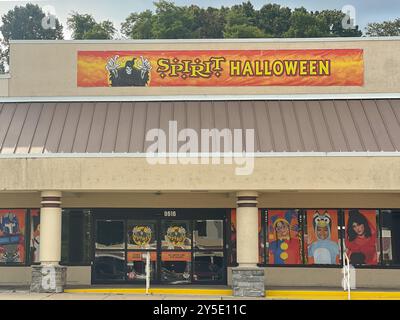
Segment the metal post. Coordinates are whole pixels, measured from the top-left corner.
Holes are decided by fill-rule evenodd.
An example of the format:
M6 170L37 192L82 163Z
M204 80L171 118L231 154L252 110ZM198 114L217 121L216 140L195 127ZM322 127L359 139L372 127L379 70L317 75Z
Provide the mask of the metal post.
M146 255L146 269L145 267L146 273L146 294L149 294L150 282L150 271L151 273L150 266L150 252L147 252Z

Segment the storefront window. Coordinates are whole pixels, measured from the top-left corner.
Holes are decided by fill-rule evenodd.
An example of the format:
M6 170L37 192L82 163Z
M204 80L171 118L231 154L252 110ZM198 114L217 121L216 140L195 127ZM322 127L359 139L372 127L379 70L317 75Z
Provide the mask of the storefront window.
M313 210L305 210L306 217L304 220L305 224L304 233L305 255L306 263L310 264L333 265L340 263L340 240L338 230L338 214L337 210L321 209L317 209Z
M400 210L381 210L380 212L381 218L380 218L382 229L382 257L384 265L400 265Z
M350 260L350 264L355 265L378 265L378 245L377 214L377 210L368 210L350 209L345 211L345 238L344 240L346 252Z
M137 252L127 252L127 280L134 281L146 281L146 256L149 252L150 256L150 276L151 280L155 279L156 270L157 262L157 253L155 252L135 251Z
M186 221L178 221L180 220L171 221L165 220L167 221L162 221L162 233L161 237L162 245L162 249L167 250L191 250L191 233L190 222L185 220Z
M96 249L125 249L124 230L124 221L114 220L97 220L96 229L96 244L95 242Z
M67 264L86 264L90 263L91 257L91 210L85 209L64 209L62 212L62 263Z
M26 219L26 210L13 209L11 210L0 210L0 264L21 264L25 263L25 253Z
M128 241L128 249L157 249L156 232L156 221L138 220L128 220L128 235L127 233Z
M122 251L96 251L95 257L94 270L94 276L96 280L108 281L115 280L125 280L125 253Z
M223 249L223 224L224 224L223 220L196 220L194 226L194 230L193 234L194 238L194 245L196 249L212 250L219 249Z
M193 272L193 276L194 280L199 282L204 281L202 282L213 281L222 281L224 274L224 261L223 252L218 252L207 251L203 252L194 252Z
M191 252L162 252L161 257L161 281L167 283L176 284L191 283Z
M268 210L268 259L269 264L282 265L293 265L302 263L302 243L301 230L299 220L299 210L294 210L291 209L287 210Z

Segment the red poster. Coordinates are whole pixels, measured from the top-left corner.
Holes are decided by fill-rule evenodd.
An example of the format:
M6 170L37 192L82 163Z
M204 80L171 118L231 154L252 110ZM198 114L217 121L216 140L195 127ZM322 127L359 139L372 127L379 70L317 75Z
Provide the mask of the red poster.
M308 50L213 50L139 51L78 51L77 64L77 87L133 87L137 86L160 87L187 86L220 87L249 86L362 86L364 82L364 65L362 49L312 49Z
M308 264L338 264L340 260L340 247L338 233L338 217L337 210L321 209L314 210L306 210L307 224L307 246Z
M269 253L269 264L285 265L288 264L301 264L301 240L299 231L298 212L297 210L268 210L268 231Z
M26 210L13 209L11 210L0 210L0 263L25 263L25 236L26 226L25 224Z
M350 264L355 265L375 265L378 263L377 250L377 237L376 214L376 210L368 210L350 209L345 211L345 242L346 252L350 260Z

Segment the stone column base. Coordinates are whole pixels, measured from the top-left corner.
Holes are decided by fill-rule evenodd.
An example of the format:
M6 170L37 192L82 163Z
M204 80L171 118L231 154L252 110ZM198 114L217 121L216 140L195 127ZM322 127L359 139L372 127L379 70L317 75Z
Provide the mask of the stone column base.
M232 269L232 281L233 295L240 297L265 297L264 269L260 268L242 268L238 267Z
M32 266L32 276L30 290L31 292L40 293L63 293L66 283L67 268L63 266L45 266L39 265L37 266Z

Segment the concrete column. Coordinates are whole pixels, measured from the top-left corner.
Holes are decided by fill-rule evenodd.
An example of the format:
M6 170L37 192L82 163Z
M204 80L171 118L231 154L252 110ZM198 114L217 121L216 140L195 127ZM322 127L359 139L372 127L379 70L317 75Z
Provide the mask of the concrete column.
M237 245L237 260L239 267L232 269L232 283L234 296L247 297L261 297L265 296L264 269L257 267L259 256L258 221L257 192L247 191L242 191L237 193L236 231Z
M42 199L41 203L40 220L40 266L36 265L32 266L32 271L31 292L38 292L59 293L63 292L66 282L66 268L59 265L61 258L61 236L62 226L61 203L61 192L57 191L43 191L41 194Z
M237 211L236 215L237 223L237 261L240 267L256 267L259 259L258 246L258 214L257 199L258 195L257 192L237 192Z
M41 265L58 265L61 259L61 230L62 226L61 205L61 192L53 191L42 192L42 196L40 216L40 259Z

